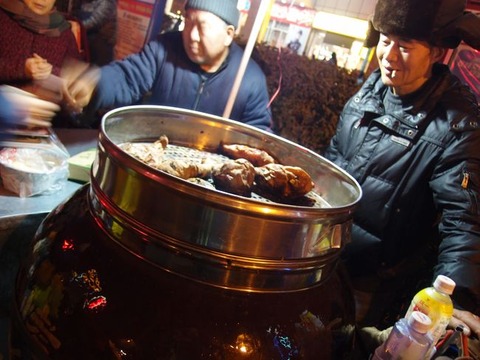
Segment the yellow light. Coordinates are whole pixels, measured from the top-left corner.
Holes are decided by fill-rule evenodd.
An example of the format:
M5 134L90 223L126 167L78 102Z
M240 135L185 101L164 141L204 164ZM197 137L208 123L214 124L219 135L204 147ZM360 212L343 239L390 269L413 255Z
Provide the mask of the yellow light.
M368 21L353 18L324 12L317 12L314 18L312 25L313 28L319 29L347 36L358 39L364 40L366 36L368 27Z

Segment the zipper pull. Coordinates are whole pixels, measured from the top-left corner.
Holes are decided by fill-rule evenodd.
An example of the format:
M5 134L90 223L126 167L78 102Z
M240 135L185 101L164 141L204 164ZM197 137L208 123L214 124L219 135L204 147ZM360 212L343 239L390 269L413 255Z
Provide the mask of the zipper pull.
M461 186L463 189L467 189L469 180L469 173L465 172L464 172L463 176L463 180L462 181Z

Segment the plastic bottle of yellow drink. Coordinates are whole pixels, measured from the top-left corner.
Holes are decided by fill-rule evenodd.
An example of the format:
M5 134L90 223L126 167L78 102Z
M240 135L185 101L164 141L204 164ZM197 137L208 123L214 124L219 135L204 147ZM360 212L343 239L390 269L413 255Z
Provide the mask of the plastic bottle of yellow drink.
M433 341L432 349L428 353L427 359L433 354L434 346L444 333L453 313L453 304L450 297L456 285L453 280L443 275L438 275L434 282L432 287L428 287L418 292L414 297L408 310L405 317L409 317L413 311L420 311L429 317L432 321L432 326L428 332Z

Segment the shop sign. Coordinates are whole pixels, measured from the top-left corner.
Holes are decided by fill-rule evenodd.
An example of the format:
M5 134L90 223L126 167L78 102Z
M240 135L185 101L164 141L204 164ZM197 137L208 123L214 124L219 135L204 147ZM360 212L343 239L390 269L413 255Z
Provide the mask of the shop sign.
M161 6L165 4L160 0L117 0L117 42L115 46L115 59L121 59L128 55L139 51L149 39L150 33L157 27L157 23L162 19L159 14Z
M304 27L310 27L314 19L315 15L315 10L307 8L295 6L291 6L274 3L272 7L270 16L271 20L275 20L280 22L289 23L297 25Z

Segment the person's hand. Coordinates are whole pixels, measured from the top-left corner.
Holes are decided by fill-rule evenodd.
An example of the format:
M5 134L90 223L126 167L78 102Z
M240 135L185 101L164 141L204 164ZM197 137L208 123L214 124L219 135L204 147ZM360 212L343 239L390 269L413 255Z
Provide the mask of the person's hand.
M13 118L8 120L14 123L18 123L37 126L51 126L51 120L60 109L60 106L54 103L40 99L34 95L30 93L14 87L4 85L0 87L0 95L4 97L13 107Z
M463 326L463 333L468 336L480 338L480 320L479 316L467 311L456 309L454 309L452 319L450 320L449 327L455 329L459 326Z
M46 79L52 72L53 66L45 59L36 54L33 54L33 57L27 59L25 63L25 72L28 77L34 80L39 80Z
M82 62L71 60L66 62L61 72L61 77L64 81L65 85L63 94L66 107L71 111L77 113L82 112L83 108L89 104L97 84L100 77L100 71L98 67Z

